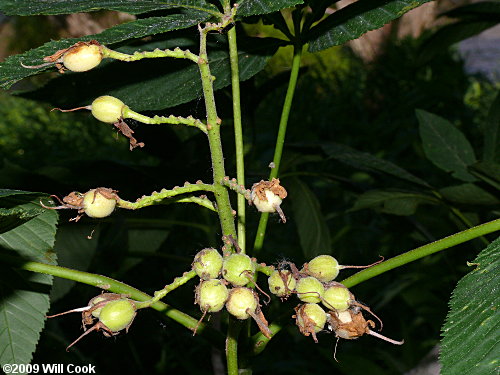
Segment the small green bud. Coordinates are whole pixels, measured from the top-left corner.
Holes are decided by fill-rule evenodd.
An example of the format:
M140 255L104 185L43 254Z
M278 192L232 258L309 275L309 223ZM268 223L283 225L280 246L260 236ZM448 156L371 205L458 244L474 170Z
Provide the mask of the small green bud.
M321 302L321 298L323 297L324 291L324 286L320 281L313 277L305 277L300 279L297 283L296 288L297 295L300 300L307 303L317 303Z
M275 270L268 279L269 288L272 293L279 297L286 297L290 295L294 290L297 283L290 271L286 270L280 270L282 271ZM284 279L286 280L287 286L285 287Z
M244 286L250 281L252 276L255 272L255 264L250 257L244 254L233 254L229 256L224 258L222 270L222 274L223 278L235 286Z
M218 277L222 269L223 259L219 252L215 249L211 248L206 248L197 253L192 264L193 268L199 277L204 280L214 279Z
M251 289L242 287L236 287L238 288L231 289L229 293L229 297L226 303L226 307L227 311L238 319L242 320L246 319L250 316L249 312L254 313L258 306L258 301Z
M202 281L196 289L196 302L200 307L201 311L213 312L217 312L221 310L226 302L228 298L229 292L226 286L220 280L216 279L210 279L212 280Z

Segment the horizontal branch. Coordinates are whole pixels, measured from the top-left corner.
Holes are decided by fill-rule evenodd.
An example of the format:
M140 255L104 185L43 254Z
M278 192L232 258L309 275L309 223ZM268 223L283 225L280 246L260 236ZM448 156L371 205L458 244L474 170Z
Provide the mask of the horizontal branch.
M199 57L188 50L183 50L177 47L173 50L167 49L164 50L156 49L152 51L135 52L131 55L112 50L104 46L101 46L101 52L104 58L110 58L122 61L128 62L141 60L145 58L162 58L167 57L188 59L198 64Z
M178 116L159 116L149 117L136 112L132 110L128 107L124 107L122 111L122 115L124 119L132 119L142 123L149 124L177 124L191 126L196 127L203 131L207 135L207 128L205 124L201 121L190 116L186 118Z

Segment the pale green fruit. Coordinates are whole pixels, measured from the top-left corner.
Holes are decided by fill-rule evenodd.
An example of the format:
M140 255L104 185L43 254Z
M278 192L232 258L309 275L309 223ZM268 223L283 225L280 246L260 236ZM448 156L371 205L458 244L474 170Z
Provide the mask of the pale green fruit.
M322 282L328 282L334 280L337 276L339 272L340 268L339 264L335 258L329 255L321 255L312 259L304 268L304 270L307 274L316 278Z
M296 288L297 295L300 300L307 303L320 303L324 293L324 286L320 281L313 277L305 277L300 279L297 283Z
M311 330L317 333L323 329L326 323L327 319L327 315L325 311L321 307L321 306L315 303L307 303L302 306L297 310L296 319L297 324L301 332L307 332L311 333Z
M268 283L270 291L274 294L279 297L285 297L291 294L294 290L296 286L296 281L291 272L287 270L279 271L275 270L268 279ZM285 284L282 278L282 275L287 282L287 288L285 288Z
M223 259L219 252L215 249L211 248L206 248L197 253L192 264L193 268L197 274L201 279L206 280L213 279L218 277L222 269Z
M350 293L348 289L342 286L329 286L325 291L322 302L324 306L331 310L343 311L349 308L351 299Z
M107 198L100 193L98 189L93 189L85 193L83 200L83 208L85 212L89 217L96 218L101 218L109 216L114 210L116 206L116 200L112 198Z
M246 319L250 316L249 312L254 313L258 306L258 301L251 289L242 287L238 287L230 290L228 299L226 303L226 308L229 313L234 316L238 319L242 320Z
M103 307L99 315L99 319L101 323L105 325L109 330L115 333L129 327L133 320L136 314L135 304L127 299L122 299L109 302Z
M105 95L97 98L92 102L91 109L92 115L98 120L106 123L113 124L119 121L122 117L122 110L126 107L124 103L120 100L114 97Z
M66 68L71 71L76 72L82 72L90 70L99 65L102 59L102 54L98 45L80 45L70 49L70 50L63 55L63 63Z
M252 276L255 272L255 264L250 257L244 254L233 254L229 256L224 258L222 270L222 274L223 278L235 286L243 286L247 284L251 280Z
M196 290L196 301L199 305L202 311L212 312L216 312L220 311L223 307L229 296L229 292L226 286L220 280L216 279L212 279L210 280L204 281L199 284Z

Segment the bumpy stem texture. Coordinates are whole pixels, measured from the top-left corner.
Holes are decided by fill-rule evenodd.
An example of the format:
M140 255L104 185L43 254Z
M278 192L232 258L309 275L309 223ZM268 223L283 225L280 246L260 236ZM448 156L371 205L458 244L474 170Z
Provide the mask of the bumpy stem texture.
M110 58L115 59L126 62L137 61L146 58L162 58L167 57L188 59L196 63L198 62L198 56L192 53L188 50L183 50L179 48L172 50L167 49L165 50L156 49L152 51L135 52L131 55L112 50L104 46L101 46L101 52L104 58Z
M168 117L164 116L159 116L149 117L136 112L127 107L122 110L122 115L124 119L132 119L142 123L149 124L179 124L196 127L203 131L205 133L207 133L207 128L201 121L190 116L186 118L178 116L169 115Z
M489 233L500 230L500 218L493 221L459 232L439 240L412 250L359 272L340 282L349 288L390 270L404 265L429 255L443 250Z

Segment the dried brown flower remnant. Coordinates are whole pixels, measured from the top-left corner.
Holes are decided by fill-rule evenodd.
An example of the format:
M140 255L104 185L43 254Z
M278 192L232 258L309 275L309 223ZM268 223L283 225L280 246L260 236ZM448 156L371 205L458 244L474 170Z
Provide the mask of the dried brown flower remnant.
M263 180L253 185L251 191L251 200L256 207L261 212L278 212L283 222L286 223L286 218L280 207L282 200L287 197L287 192L284 187L281 186L279 179L274 178L270 181L265 181Z

